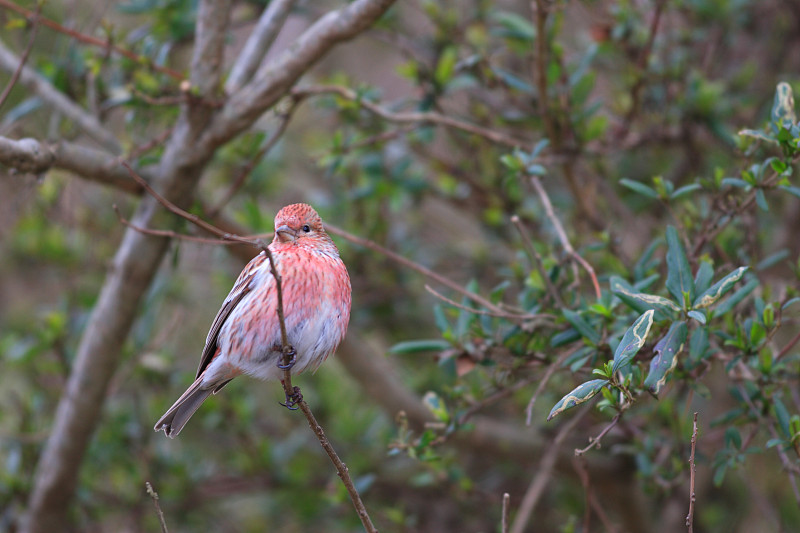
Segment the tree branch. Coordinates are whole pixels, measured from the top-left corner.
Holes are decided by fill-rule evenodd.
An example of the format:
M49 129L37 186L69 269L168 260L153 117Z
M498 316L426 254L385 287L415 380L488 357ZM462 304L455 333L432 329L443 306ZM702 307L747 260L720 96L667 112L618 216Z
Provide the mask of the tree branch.
M19 77L21 83L40 96L47 104L61 112L72 121L83 131L101 146L116 155L122 152L121 146L113 134L100 124L98 120L55 88L50 82L26 65L22 65ZM16 71L23 61L0 41L0 68L10 72Z
M526 146L528 142L512 138L500 132L465 121L457 119L435 112L394 112L387 109L378 104L362 98L354 91L346 87L331 85L322 85L320 86L309 86L296 89L291 93L297 97L306 98L310 96L330 94L352 101L358 102L361 107L390 122L424 124L434 124L476 135L495 143L511 148Z
M225 86L226 93L231 94L237 91L250 80L267 52L278 35L296 0L272 0L264 10L232 67Z

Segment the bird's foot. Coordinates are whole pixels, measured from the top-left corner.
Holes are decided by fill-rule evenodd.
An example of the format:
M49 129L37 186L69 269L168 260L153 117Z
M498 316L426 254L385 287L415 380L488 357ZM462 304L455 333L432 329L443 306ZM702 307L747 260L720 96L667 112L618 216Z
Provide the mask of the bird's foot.
M297 354L295 350L292 346L289 346L284 355L283 359L279 360L277 367L282 370L286 370L290 369L295 365L297 358ZM288 363L283 363L287 356L291 357Z
M285 393L286 403L278 402L283 406L290 410L298 410L298 404L303 401L303 396L299 387L298 386L294 386L291 394L287 392Z

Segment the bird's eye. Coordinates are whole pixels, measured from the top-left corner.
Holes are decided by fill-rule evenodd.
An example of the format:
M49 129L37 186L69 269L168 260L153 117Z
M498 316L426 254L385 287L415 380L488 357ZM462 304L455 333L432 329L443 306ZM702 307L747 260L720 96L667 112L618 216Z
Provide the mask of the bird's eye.
M302 228L303 231L307 233L310 232L310 226L308 225L304 225Z

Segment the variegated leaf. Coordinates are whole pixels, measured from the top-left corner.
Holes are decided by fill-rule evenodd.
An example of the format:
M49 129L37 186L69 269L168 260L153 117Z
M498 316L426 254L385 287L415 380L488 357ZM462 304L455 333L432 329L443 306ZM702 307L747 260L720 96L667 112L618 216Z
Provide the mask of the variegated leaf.
M596 379L584 383L578 386L556 403L550 412L547 419L548 421L562 412L575 406L585 402L590 399L600 391L603 387L609 383L607 379Z
M613 372L617 372L622 367L626 365L638 352L645 343L648 334L653 322L654 311L651 309L642 314L626 332L619 344L615 352L613 362Z
M677 355L683 350L686 340L688 332L688 328L685 321L679 321L672 324L667 334L658 341L654 348L655 357L651 361L649 373L643 384L654 394L658 394L665 383L668 375L673 369L677 362Z
M740 267L735 270L724 277L695 299L693 304L693 308L699 309L708 307L716 302L732 288L734 284L740 280L749 267Z

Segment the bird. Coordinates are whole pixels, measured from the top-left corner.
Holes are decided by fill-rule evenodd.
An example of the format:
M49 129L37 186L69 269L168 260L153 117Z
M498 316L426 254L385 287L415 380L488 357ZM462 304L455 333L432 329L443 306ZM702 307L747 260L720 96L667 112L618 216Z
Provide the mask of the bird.
M298 203L285 206L277 213L274 223L274 237L268 248L272 254L281 283L287 341L294 348L292 372L298 374L309 369L315 371L338 347L345 335L349 321L351 306L351 285L349 275L335 244L324 228L322 219L310 205ZM153 427L156 432L163 430L168 437L175 438L207 397L218 392L235 377L243 374L264 380L280 380L283 375L283 344L277 311L278 303L277 286L267 254L263 251L245 266L216 316L208 333L195 380Z

